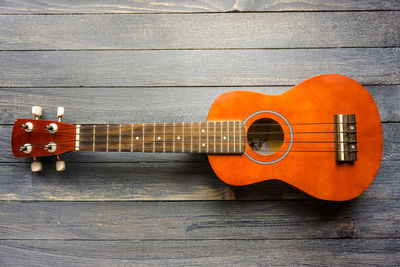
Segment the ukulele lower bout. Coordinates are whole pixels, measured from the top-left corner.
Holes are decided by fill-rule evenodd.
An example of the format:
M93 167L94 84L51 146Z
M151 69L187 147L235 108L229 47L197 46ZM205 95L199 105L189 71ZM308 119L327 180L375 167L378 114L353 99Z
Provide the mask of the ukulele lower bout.
M378 110L374 101L366 89L354 80L341 75L330 74L313 77L301 83L283 94L274 96L245 91L236 91L223 94L213 103L208 116L208 121L229 120L242 120L247 135L245 148L242 155L208 155L209 161L216 175L225 182L232 185L246 185L272 179L282 180L313 196L321 199L338 201L351 199L361 194L371 183L379 169L382 153L382 129Z
M379 113L374 101L365 88L355 81L342 75L327 74L314 77L303 82L281 95L271 96L249 91L234 91L226 93L217 98L209 111L207 122L168 123L92 124L81 124L73 125L61 121L64 114L64 108L58 108L58 121L40 120L42 109L34 106L32 112L36 119L17 119L14 125L11 142L13 152L16 157L32 157L34 160L31 166L33 172L41 171L42 166L37 157L48 156L57 156L56 170L65 171L65 162L60 159L60 154L72 151L117 152L206 153L213 170L220 179L231 185L246 185L272 179L278 179L296 187L317 198L336 201L352 199L362 193L370 184L378 171L382 155L382 131Z

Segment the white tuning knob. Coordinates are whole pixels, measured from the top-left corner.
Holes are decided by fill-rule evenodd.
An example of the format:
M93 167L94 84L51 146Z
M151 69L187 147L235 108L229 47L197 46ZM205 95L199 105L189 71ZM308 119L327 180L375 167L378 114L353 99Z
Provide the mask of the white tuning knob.
M65 161L58 160L56 163L56 171L60 172L65 170L66 168Z
M57 116L59 120L60 122L62 117L63 119L64 114L64 107L58 107L57 110Z
M33 106L32 109L32 114L37 118L41 116L42 116L43 111L42 108L43 107L37 106Z
M40 172L42 169L42 163L38 161L34 160L31 164L31 171L34 172Z
M65 171L66 168L65 161L60 160L60 155L57 155L56 170L56 171L61 172L61 171Z

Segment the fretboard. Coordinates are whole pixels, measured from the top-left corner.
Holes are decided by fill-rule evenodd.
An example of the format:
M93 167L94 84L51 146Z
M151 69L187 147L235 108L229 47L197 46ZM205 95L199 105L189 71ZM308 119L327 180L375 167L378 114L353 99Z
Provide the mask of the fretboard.
M186 123L158 123L136 124L89 124L77 125L79 136L77 144L77 150L86 151L114 152L144 152L197 153L222 154L240 154L244 152L246 139L245 129L241 121L211 121L202 123L198 122Z

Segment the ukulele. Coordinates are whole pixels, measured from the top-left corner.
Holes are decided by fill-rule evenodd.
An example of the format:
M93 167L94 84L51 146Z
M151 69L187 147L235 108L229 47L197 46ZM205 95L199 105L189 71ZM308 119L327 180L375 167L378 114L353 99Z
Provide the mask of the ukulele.
M217 176L227 184L238 186L247 185L271 179L279 179L319 199L338 201L348 200L356 197L366 190L374 178L379 168L382 155L382 129L378 109L373 99L366 89L357 82L345 76L333 74L327 74L311 78L299 84L283 94L271 96L249 91L230 91L219 96L211 106L206 122L123 124L69 124L61 121L65 108L58 107L58 121L41 120L42 111L40 107L33 107L34 119L17 119L14 125L12 135L12 149L15 157L34 157L30 168L35 173L43 168L37 157L57 155L56 167L57 171L65 171L65 162L59 159L61 154L71 151L192 153L206 153L212 168Z

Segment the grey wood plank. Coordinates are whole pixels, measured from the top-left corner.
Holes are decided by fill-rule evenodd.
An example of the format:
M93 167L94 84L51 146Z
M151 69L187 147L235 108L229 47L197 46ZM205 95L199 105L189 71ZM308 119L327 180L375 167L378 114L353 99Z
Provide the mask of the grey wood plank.
M293 189L282 182L273 181L255 186L241 187L231 187L224 183L216 177L208 163L204 162L158 163L67 163L67 171L60 173L56 173L54 163L45 162L43 171L39 174L31 174L29 164L0 164L2 171L0 175L1 186L0 191L0 200L12 201L39 200L74 201L115 201L194 200L224 200L245 199L303 199L309 197L303 193ZM392 185L397 182L393 179L388 182Z
M9 201L51 200L64 201L144 201L187 200L191 201L198 200L265 200L288 199L306 199L311 197L282 182L268 181L247 186L236 187L227 185L218 179L207 162L181 162L117 163L77 163L67 162L67 171L60 173L56 172L54 162L45 162L41 173L31 173L30 164L6 163L0 164L2 171L0 177L0 200ZM374 181L370 186L359 198L372 199L399 199L400 173L398 161L383 161L379 171Z
M0 124L13 124L17 118L31 118L31 106L39 105L43 107L44 113L43 119L56 119L56 112L57 106L65 107L65 122L80 124L89 123L132 123L155 122L178 122L205 121L209 110L214 100L224 93L235 90L248 91L253 91L271 95L281 94L292 88L287 86L275 86L271 87L171 87L165 88L161 87L113 88L0 88ZM365 86L376 102L383 122L400 121L400 85L392 85L388 86ZM175 96L179 96L178 102Z
M300 12L288 13L283 13L201 14L161 15L97 15L93 16L81 15L46 16L0 16L0 46L0 50L43 50L66 49L70 50L89 49L182 49L249 48L310 48L333 47L377 47L400 46L400 40L400 12L318 12L304 13Z
M310 77L323 73L337 73L349 76L363 84L372 85L400 84L400 77L397 72L400 68L399 48L348 48L346 49L316 49L240 50L178 50L81 51L4 51L0 53L0 87L20 87L83 86L222 86L293 85Z
M179 202L0 202L1 226L0 239L31 239L60 240L64 239L95 240L123 240L210 239L273 239L372 238L400 238L400 220L398 200L385 200L357 199L353 201L338 203L312 200L280 201L231 201Z
M266 0L259 1L247 0L223 0L217 1L195 0L184 1L178 0L154 1L126 0L120 0L104 1L106 0L94 1L89 0L81 1L75 0L71 1L39 0L41 1L13 0L2 0L0 7L0 14L51 14L74 13L121 13L125 14L130 13L156 13L199 12L230 12L235 11L239 12L254 11L316 11L339 10L400 10L399 2L395 0L387 0L383 1L375 0L364 1L348 0L331 1L315 0L298 1Z
M370 240L318 241L301 240L297 241L242 241L169 241L165 242L155 241L140 242L126 241L89 242L85 241L65 241L61 242L43 241L36 242L30 241L2 241L2 255L4 265L11 266L104 266L116 265L123 266L134 264L140 266L207 266L211 265L226 266L237 266L284 265L294 265L309 264L318 265L322 264L331 265L357 265L365 261L372 265L384 264L389 266L398 264L398 258L396 254L399 248L399 242L395 240ZM365 255L365 250L371 251L372 247L377 249ZM339 251L343 246L350 251ZM238 254L238 250L248 255Z
M398 266L400 262L400 241L395 239L385 239L359 240L345 239L343 240L207 240L201 241L193 240L143 241L64 241L34 240L30 241L14 240L0 241L0 263L7 266L112 266L116 265L121 266L219 266L300 266L304 265L349 266L367 265L376 266Z

